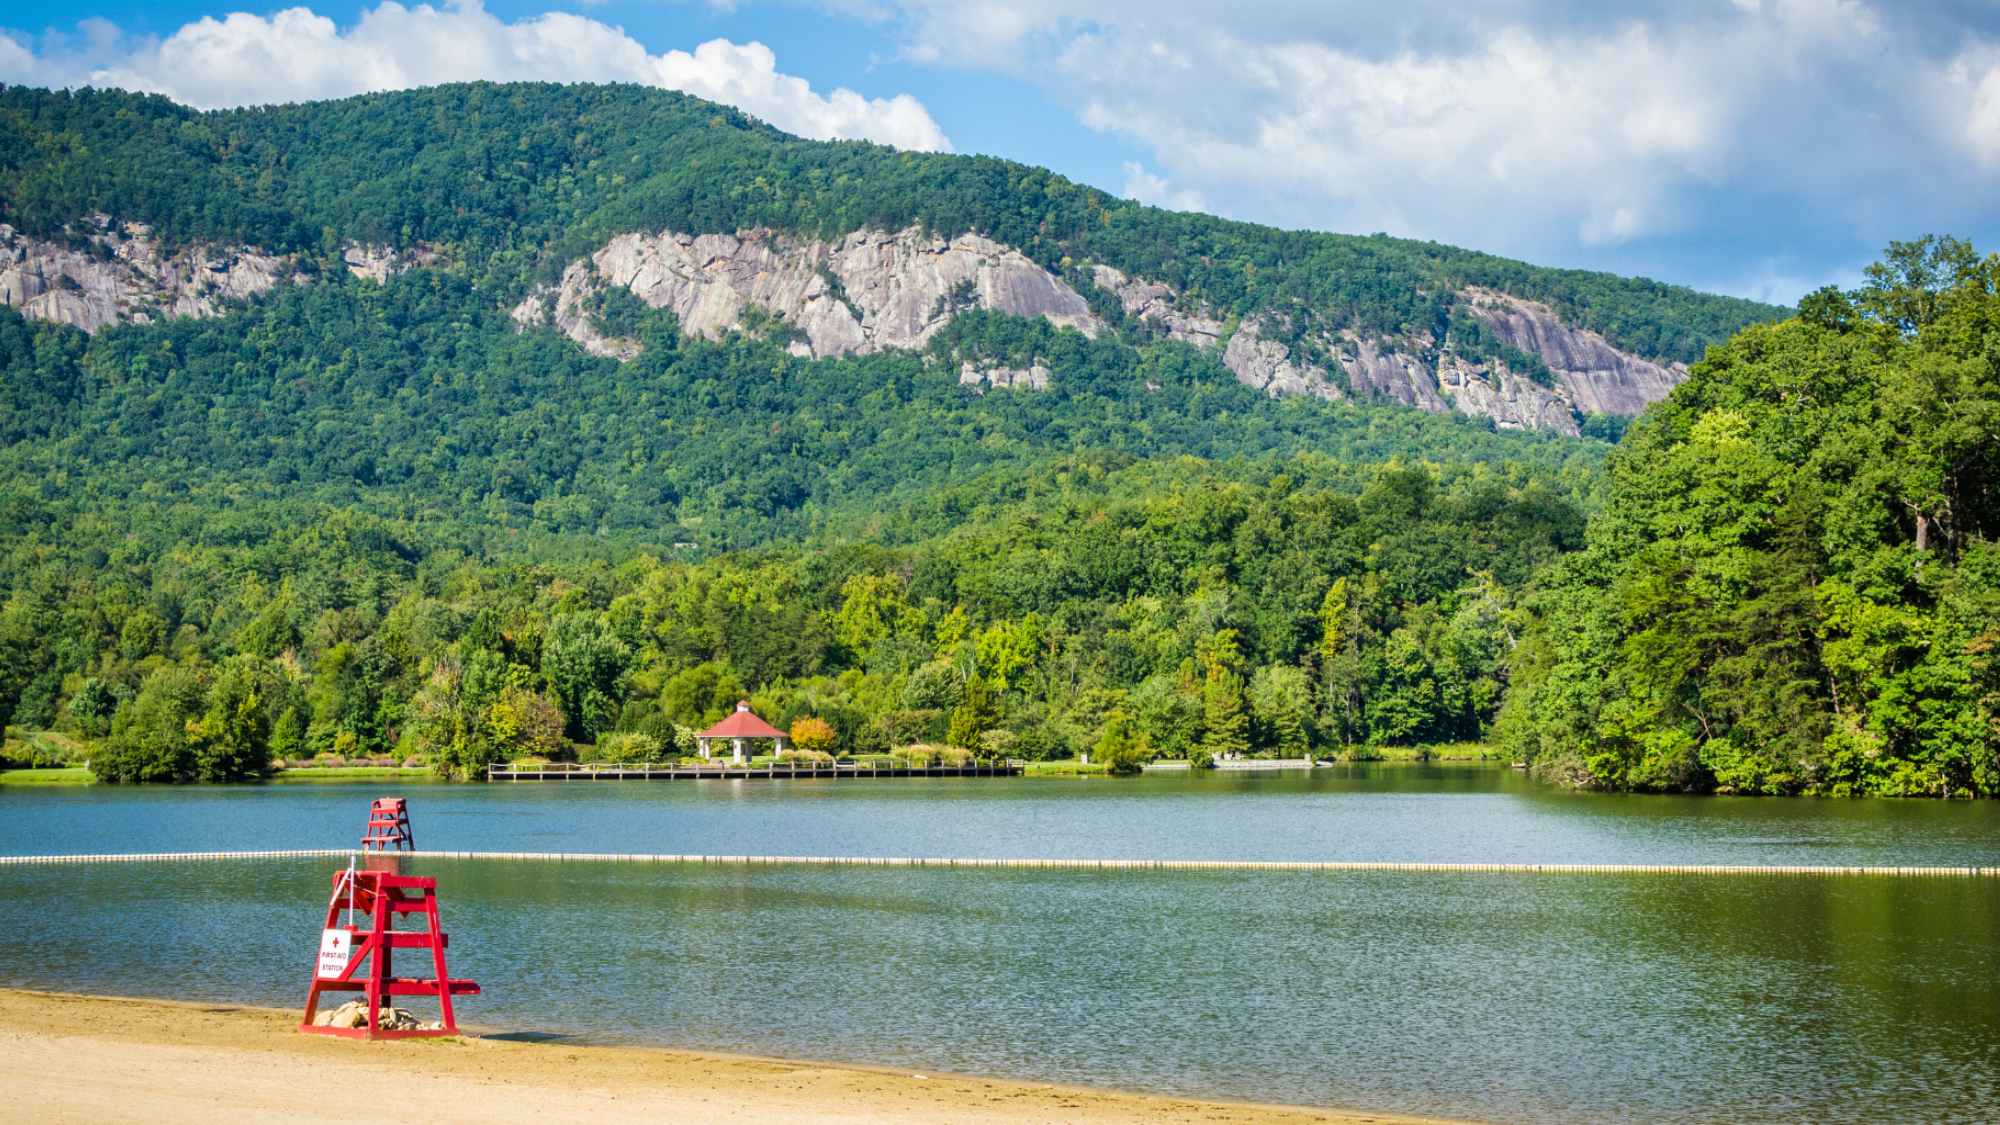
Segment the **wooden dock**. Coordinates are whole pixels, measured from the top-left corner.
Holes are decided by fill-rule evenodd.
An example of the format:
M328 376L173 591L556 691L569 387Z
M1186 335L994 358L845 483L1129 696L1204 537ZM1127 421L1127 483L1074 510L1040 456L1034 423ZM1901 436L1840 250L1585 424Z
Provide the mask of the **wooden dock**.
M695 766L639 763L631 764L495 764L488 767L488 781L594 781L738 779L879 779L925 777L997 777L1022 775L1024 762L1009 760L950 765L937 762L890 766L855 764L823 765L786 763L755 767L724 763Z

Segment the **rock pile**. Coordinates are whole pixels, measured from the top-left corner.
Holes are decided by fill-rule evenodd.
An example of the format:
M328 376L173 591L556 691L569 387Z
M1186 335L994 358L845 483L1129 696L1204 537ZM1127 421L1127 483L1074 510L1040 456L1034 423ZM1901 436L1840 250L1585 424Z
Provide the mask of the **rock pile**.
M318 1013L314 1021L314 1026L350 1029L366 1027L368 1020L366 1001L351 1001L331 1010ZM385 1007L380 1010L378 1023L381 1030L438 1030L443 1026L441 1021L423 1021L409 1011L394 1007Z

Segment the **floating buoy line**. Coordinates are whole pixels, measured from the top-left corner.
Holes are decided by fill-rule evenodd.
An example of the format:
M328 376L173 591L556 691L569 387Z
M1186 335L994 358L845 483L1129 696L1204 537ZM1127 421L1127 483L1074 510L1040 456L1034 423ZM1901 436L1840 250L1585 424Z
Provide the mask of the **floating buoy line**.
M1574 874L1847 875L2000 877L2000 867L1922 866L1571 864L1317 861L857 857L445 851L406 851L391 854L420 858L556 862L763 866L811 865L873 867L1246 871ZM365 853L357 849L288 850L21 856L0 856L0 866L245 859L344 857Z

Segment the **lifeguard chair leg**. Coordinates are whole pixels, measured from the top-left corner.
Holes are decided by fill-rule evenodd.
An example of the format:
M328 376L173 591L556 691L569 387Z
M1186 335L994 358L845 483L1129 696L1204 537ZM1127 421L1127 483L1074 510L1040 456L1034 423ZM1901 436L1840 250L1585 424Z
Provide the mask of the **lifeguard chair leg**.
M371 941L372 955L366 992L368 1038L380 1032L380 1011L391 969L393 939L387 936L392 927L394 918L386 888L380 888L374 897Z
M442 1030L448 1033L456 1033L455 1013L445 951L446 943L442 932L437 895L433 892L427 894L426 913L434 964L434 975L440 1007L440 1019Z

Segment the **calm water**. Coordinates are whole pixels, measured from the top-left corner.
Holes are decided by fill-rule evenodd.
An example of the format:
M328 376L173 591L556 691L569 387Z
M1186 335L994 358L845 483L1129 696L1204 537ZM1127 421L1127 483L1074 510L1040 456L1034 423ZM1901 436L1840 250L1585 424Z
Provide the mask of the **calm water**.
M660 1043L1207 1095L1527 1122L1989 1122L2000 1092L2000 880L1956 878L1621 876L763 868L413 860L411 870L439 877L456 972L488 986L461 1009L473 1023L602 1041ZM408 786L420 844L441 849L789 854L2000 865L2000 805L1588 797L1541 790L1506 769L1402 766L1296 776L994 781ZM332 860L0 868L0 984L295 1006L302 998ZM375 784L188 790L0 790L0 853L344 846L358 835Z

